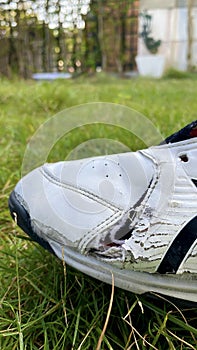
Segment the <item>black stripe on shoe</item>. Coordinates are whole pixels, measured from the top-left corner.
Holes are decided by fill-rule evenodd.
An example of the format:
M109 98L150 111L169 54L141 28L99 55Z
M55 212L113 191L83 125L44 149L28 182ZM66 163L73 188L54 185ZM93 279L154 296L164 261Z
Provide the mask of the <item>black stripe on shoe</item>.
M190 220L179 233L167 251L165 255L158 268L157 272L161 274L172 273L176 273L183 260L187 254L193 244L197 238L197 216L195 216L191 221Z
M191 123L187 125L182 129L176 132L165 139L161 144L163 144L168 143L166 144L178 142L190 139L197 136L197 120L196 120Z
M191 179L195 186L197 187L197 179Z

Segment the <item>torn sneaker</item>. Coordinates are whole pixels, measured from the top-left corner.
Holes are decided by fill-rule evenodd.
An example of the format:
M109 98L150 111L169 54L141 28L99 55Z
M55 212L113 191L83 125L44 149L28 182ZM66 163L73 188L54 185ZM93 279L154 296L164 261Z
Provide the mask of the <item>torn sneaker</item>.
M93 157L80 160L66 161L50 164L46 164L32 171L20 180L11 194L9 200L9 206L12 217L16 219L19 226L34 240L71 266L91 276L107 283L111 283L113 274L116 286L136 293L153 292L197 302L197 218L196 214L197 204L197 120L183 129L169 137L162 144L138 151L106 156Z

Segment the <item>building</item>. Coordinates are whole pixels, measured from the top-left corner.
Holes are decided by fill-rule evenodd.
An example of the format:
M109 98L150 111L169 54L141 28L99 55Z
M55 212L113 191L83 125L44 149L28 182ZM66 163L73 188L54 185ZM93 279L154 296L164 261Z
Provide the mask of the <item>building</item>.
M159 53L164 54L166 58L166 65L169 67L173 67L177 69L185 71L189 68L197 68L197 0L140 0L140 11L147 10L152 16L152 36L156 39L162 39L162 44L159 49ZM147 52L142 39L138 38L138 54L146 54ZM141 24L139 20L139 27Z

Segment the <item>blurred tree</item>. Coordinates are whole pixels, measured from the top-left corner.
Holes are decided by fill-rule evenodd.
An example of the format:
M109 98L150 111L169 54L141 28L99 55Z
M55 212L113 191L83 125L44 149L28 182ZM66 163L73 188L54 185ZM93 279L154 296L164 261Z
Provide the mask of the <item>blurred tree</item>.
M81 14L87 14L89 1L90 0L3 0L0 3L0 64L0 73L10 76L11 72L19 73L22 77L26 78L30 77L33 71L50 71L55 69L62 70L66 67L65 61L72 65L71 59L79 67L79 61L75 58L76 54L70 54L70 58L67 60L66 55L67 37L69 42L77 39L78 43L72 44L73 49L79 51L80 46L79 42L79 35L75 32L80 32L84 26L84 21Z
M192 15L194 3L194 0L188 0L187 3L187 8L188 16L187 20L188 24L187 26L188 38L188 44L187 61L187 67L188 71L192 71L193 69L192 59L192 55L193 37L193 20Z
M113 70L121 72L127 68L131 68L136 53L135 51L137 47L137 34L138 10L139 2L134 0L121 0L117 1L113 0L92 0L90 4L90 12L86 18L86 38L90 37L94 37L94 44L89 39L89 54L93 57L100 62L103 70ZM132 47L134 48L133 57L127 53L132 53ZM100 54L100 61L98 58L98 54ZM92 55L94 51L95 55Z
M50 46L50 35L47 21L43 17L42 24L42 62L43 70L46 71L50 71L51 67L51 62L50 55L51 57ZM43 11L45 12L45 16L46 18L49 10L49 0L46 0L44 4L44 6Z
M0 0L0 73L10 76L11 72L19 73L22 77L26 78L31 77L33 71L48 71L69 69L71 71L94 70L100 65L105 70L121 71L131 68L132 62L132 58L135 54L135 37L132 38L132 33L137 33L136 27L138 11L138 1L130 0L41 0Z
M83 32L83 39L85 47L84 63L83 66L84 70L87 71L91 72L96 70L96 67L102 66L103 67L105 63L101 61L103 60L104 62L104 48L101 53L101 48L100 44L99 35L101 36L102 32L98 27L99 27L99 19L97 13L95 13L94 5L92 3L91 11L87 14L86 19L86 23L85 28Z
M5 0L0 3L0 34L1 32L0 41L0 49L1 53L6 42L6 51L4 50L4 57L0 56L6 63L7 67L3 69L1 64L0 72L5 75L10 76L12 72L17 73L24 77L24 78L28 78L31 74L32 66L31 54L30 54L33 37L33 33L35 30L35 23L37 22L37 18L32 12L31 7L31 3L23 0Z

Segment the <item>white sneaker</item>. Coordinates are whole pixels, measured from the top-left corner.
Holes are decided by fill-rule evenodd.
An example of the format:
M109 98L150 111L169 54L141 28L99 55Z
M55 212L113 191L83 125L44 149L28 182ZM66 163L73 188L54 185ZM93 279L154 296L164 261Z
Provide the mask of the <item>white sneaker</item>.
M9 205L12 217L17 218L18 225L36 241L75 268L104 282L111 283L113 273L116 286L137 293L143 293L152 291L175 297L197 302L197 218L196 214L197 204L197 120L167 139L166 143L140 151L50 164L46 164L34 170L21 179L10 196Z

